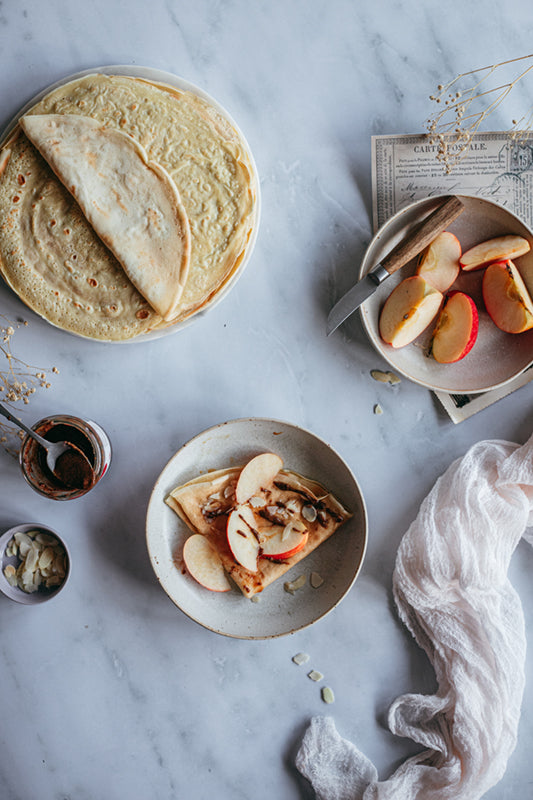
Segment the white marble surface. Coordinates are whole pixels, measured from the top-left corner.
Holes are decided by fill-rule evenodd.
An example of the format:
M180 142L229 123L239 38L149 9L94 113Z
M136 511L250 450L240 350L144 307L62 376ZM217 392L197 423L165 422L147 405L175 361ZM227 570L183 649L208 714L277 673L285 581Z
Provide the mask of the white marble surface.
M486 437L524 442L532 432L533 384L456 427L429 392L406 381L393 388L372 381L369 370L383 365L370 347L356 317L327 339L324 320L331 305L351 284L370 235L370 135L420 131L429 112L428 97L437 83L460 72L530 52L533 8L526 0L491 1L452 0L444 5L391 0L268 0L150 0L96 0L84 4L62 0L0 2L1 125L36 92L67 74L100 64L141 64L171 71L204 88L229 110L249 139L260 172L264 214L253 260L230 295L206 317L179 334L151 343L117 346L81 341L33 318L15 341L28 361L61 369L50 390L38 394L23 414L29 423L51 412L77 413L99 421L112 439L114 454L110 473L90 496L62 505L40 497L24 484L15 462L0 451L1 529L20 521L39 520L63 532L71 549L74 567L67 589L53 602L30 609L0 598L1 716L0 794L1 800L225 798L308 798L313 794L293 766L294 754L311 715L331 712L341 733L372 757L384 779L415 746L392 736L385 725L388 705L400 692L434 690L433 670L396 619L391 598L391 575L398 543L437 476L473 443ZM370 519L369 545L362 574L339 608L314 626L287 638L257 642L233 640L210 633L183 616L160 589L147 559L143 524L151 487L167 459L194 434L218 422L244 416L270 416L303 426L329 441L352 467L365 493ZM485 796L497 800L531 795L530 743L533 730L533 662L530 654L519 740L503 780ZM528 629L533 636L533 552L522 542L512 560L512 579L522 598ZM337 694L333 707L322 704L318 688L290 658L303 649ZM0 313L22 313L21 305L0 286ZM509 122L495 114L492 128L507 128ZM376 401L384 407L382 416L372 414Z

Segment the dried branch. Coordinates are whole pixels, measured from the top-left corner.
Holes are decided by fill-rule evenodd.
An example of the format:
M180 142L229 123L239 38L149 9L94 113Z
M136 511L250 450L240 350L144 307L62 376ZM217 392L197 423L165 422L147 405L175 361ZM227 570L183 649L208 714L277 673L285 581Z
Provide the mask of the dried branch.
M533 68L533 54L494 64L484 68L460 74L445 85L440 84L437 88L437 93L429 97L440 107L427 121L426 125L430 143L437 145L437 157L443 164L447 173L467 155L472 139L482 123L502 104L512 90ZM488 89L487 82L496 73L501 74L501 70L507 66L519 62L525 63L525 67L510 80ZM513 120L509 133L514 139L525 136L530 130L533 124L533 105L520 120ZM463 87L464 82L471 77L475 80L471 85ZM479 79L475 77L481 75Z
M27 322L12 322L0 313L0 362L2 355L5 359L4 366L0 363L0 400L7 406L15 410L20 403L27 405L32 397L40 388L47 389L52 387L46 372L58 374L59 370L55 366L48 370L28 364L13 353L12 348L12 340L17 329L28 324ZM17 428L6 423L0 421L0 442L6 451L13 455L17 454L21 439L25 434Z

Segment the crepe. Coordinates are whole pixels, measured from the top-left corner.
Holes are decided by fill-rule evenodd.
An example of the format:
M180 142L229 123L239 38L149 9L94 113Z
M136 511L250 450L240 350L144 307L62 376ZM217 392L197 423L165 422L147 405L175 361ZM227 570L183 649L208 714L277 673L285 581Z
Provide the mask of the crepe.
M166 171L157 164L148 160L144 148L128 135L102 125L90 117L60 114L24 116L20 121L23 131L45 159L59 179L74 197L95 232L116 257L130 280L158 314L165 320L173 319L187 276L190 254L190 233L188 220L175 184Z
M146 332L161 323L161 319L130 282L117 260L96 235L72 196L55 177L48 166L19 128L3 151L4 156L0 164L0 273L7 283L30 308L56 326L88 338L115 341L127 340Z
M56 114L93 118L107 129L124 133L145 150L147 160L153 162L168 174L176 186L190 228L191 244L188 274L171 323L155 312L133 285L120 264L87 221L78 204L18 126L0 153L0 274L26 304L54 324L81 335L104 340L123 340L188 318L213 303L235 275L242 261L256 223L256 190L254 170L244 140L210 103L190 93L131 77L94 74L80 78L53 91L29 110L26 116Z
M260 492L253 500L256 523L259 537L268 536L282 530L289 520L306 527L308 538L302 550L279 562L259 555L257 572L251 572L236 562L230 549L226 533L228 516L235 507L235 488L242 466L210 472L175 488L166 498L166 502L178 515L193 533L199 533L206 536L219 556L227 573L246 597L250 597L262 591L308 555L333 534L352 514L326 489L320 484L289 470L281 469L271 484Z

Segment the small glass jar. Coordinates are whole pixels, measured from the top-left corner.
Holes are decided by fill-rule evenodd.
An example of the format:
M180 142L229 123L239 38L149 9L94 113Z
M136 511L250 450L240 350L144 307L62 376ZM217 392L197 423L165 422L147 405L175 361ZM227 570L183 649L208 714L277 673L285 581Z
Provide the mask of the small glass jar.
M46 463L46 450L27 434L23 439L19 455L19 462L25 479L34 490L50 499L59 500L69 500L83 496L95 486L107 471L111 460L111 444L104 430L93 421L66 415L55 415L42 419L33 426L33 430L44 438L52 442L66 441L82 451L90 462L94 476L94 480L89 488L70 488L61 483L48 469Z

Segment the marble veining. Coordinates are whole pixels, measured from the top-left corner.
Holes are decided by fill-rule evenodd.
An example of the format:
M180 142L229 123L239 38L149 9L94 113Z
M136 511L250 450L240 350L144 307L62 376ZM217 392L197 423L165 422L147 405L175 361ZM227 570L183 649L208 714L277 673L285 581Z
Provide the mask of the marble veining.
M374 760L383 778L417 747L392 736L385 725L388 706L401 692L434 692L435 678L424 654L414 645L396 617L391 596L391 577L398 543L437 477L474 442L487 437L522 442L532 433L531 385L456 427L429 392L404 380L397 387L375 383L369 370L386 367L370 347L357 316L326 339L325 318L334 301L352 285L371 235L370 135L420 132L430 111L428 98L438 83L470 69L529 53L533 8L523 0L480 5L472 0L450 0L445 7L406 0L291 0L208 0L96 1L86 5L56 1L0 2L1 126L39 90L68 74L102 64L138 64L171 71L203 88L228 109L249 141L261 176L262 220L254 257L230 294L205 317L176 335L148 343L121 346L87 342L54 329L32 316L16 342L28 363L57 365L61 373L20 412L30 424L51 412L78 413L100 422L112 439L113 459L109 474L93 493L71 504L46 501L24 484L15 461L0 450L1 528L36 519L57 529L68 539L73 561L71 581L56 601L34 608L21 607L0 596L1 715L0 797L4 800L124 800L199 800L214 796L230 800L312 798L312 791L293 766L294 756L311 715L332 714L340 731ZM357 475L368 506L370 529L367 556L358 582L337 609L315 625L286 638L255 642L228 639L208 632L184 616L159 588L147 557L143 526L151 489L165 463L186 440L213 424L249 415L271 417L304 426L333 445ZM518 744L502 781L485 796L490 800L530 796L530 746L533 717L532 657L530 653ZM521 543L513 558L510 575L523 603L527 629L533 634L533 552ZM320 688L291 657L300 650L310 654L309 666L322 672L336 699L330 707L321 702ZM26 316L24 306L1 284L0 314ZM502 109L492 118L495 129L509 125ZM516 102L532 94L521 87Z

